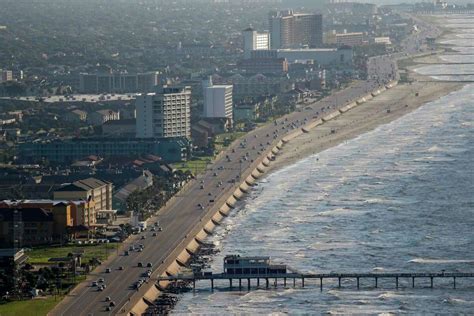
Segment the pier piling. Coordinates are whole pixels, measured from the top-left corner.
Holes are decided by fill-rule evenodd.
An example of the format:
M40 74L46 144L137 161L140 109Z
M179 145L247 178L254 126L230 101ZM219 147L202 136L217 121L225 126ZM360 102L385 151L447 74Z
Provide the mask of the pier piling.
M239 278L239 290L243 289L242 288L242 280L243 279Z
M286 287L286 276L284 279L284 287Z
M415 286L415 277L412 277L412 288L416 287Z
M268 290L269 286L269 279L267 278L265 278L266 282L266 287Z
M397 290L399 286L399 279L400 278L396 277L396 286Z
M338 277L338 287L341 288L341 277Z
M231 290L233 287L232 280L230 277L229 282L229 283Z
M324 290L323 289L323 279L324 278L320 277L320 291Z
M247 279L248 283L247 281L248 285L247 283L248 287L248 289L250 292L251 284L250 278Z
M302 286L304 289L304 277L302 277Z
M456 289L456 277L453 277L453 288Z
M430 277L430 287L433 288L433 277Z
M378 286L378 279L379 278L375 277L375 288L379 287Z
M357 289L359 289L360 288L359 277L357 277Z

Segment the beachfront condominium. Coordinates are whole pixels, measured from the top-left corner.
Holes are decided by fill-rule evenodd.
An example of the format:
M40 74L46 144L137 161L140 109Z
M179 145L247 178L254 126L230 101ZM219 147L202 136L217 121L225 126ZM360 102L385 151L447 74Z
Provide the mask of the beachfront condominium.
M253 28L248 28L243 31L244 53L244 58L249 59L251 56L251 52L255 50L270 50L270 35L268 31L260 32L255 31Z
M289 48L296 48L305 47L314 48L321 47L323 43L323 38L322 15L318 14L296 13L291 10L286 10L282 11L272 11L269 15L270 41L272 49Z
M203 117L208 118L225 118L232 123L233 115L233 85L214 85L211 77L203 82L204 106Z
M165 86L158 88L156 92L138 95L136 99L136 138L159 138L182 137L190 138L191 123L190 122L191 115L190 111L191 103L191 87L187 86Z

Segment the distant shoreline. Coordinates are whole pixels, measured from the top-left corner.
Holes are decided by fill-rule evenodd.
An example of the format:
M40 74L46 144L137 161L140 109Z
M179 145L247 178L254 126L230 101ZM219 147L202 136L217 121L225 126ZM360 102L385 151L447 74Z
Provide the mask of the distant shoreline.
M384 92L375 98L360 105L341 115L335 119L328 121L321 125L298 137L293 139L284 146L270 166L266 176L277 170L293 164L311 155L316 154L332 147L334 147L346 141L357 137L376 128L381 125L389 123L413 111L427 103L438 99L462 88L465 84L454 82L415 82L411 84L400 84Z
M331 120L288 142L279 153L276 160L270 165L268 170L265 174L266 177L273 172L294 164L307 157L338 145L348 140L353 139L376 128L381 125L387 124L417 109L422 106L463 88L466 83L457 82L427 81L432 78L417 73L415 69L423 66L447 63L439 57L445 50L439 50L432 54L418 57L414 56L407 56L410 65L402 68L415 80L411 83L400 83L391 89L384 92L373 99L354 108L335 119ZM438 19L433 22L432 18L429 23L433 23L445 33L452 31L443 27ZM445 47L441 43L438 48Z

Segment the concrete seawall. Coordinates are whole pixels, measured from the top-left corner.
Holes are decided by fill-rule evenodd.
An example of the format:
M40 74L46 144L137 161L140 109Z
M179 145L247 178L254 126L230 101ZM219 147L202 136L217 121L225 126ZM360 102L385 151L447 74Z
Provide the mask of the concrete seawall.
M314 119L301 128L292 131L280 140L274 142L273 147L269 149L265 152L245 170L241 176L242 181L236 184L227 191L227 195L225 195L216 201L216 206L209 211L183 240L179 242L172 253L161 263L161 267L155 271L151 278L151 281L158 276L166 276L178 274L179 271L199 248L204 239L214 231L215 227L219 225L235 206L248 192L253 184L266 172L272 160L274 160L284 145L293 139L321 125L330 120L333 120L350 110L379 95L387 89L390 89L399 83L394 81L382 88L372 92L354 102L350 102L345 106L326 115L320 119ZM145 312L149 305L158 298L161 292L159 288L154 284L150 283L141 287L148 287L136 294L141 297L133 297L130 301L130 305L123 308L129 312L123 312L118 314L139 315ZM166 286L166 282L160 282L160 286Z

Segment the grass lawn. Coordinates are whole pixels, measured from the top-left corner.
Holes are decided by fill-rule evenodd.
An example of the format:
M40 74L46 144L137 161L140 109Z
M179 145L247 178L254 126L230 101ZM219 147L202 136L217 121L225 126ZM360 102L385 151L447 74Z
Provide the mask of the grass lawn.
M48 298L43 298L21 301L17 301L11 302L4 304L0 304L0 316L24 316L29 315L36 316L45 315L58 303L59 303L62 297L46 297Z
M201 173L205 171L206 167L211 161L213 157L211 156L207 156L203 157L197 157L192 160L186 161L187 162L173 164L173 168L184 171L188 170L192 172L193 174L197 174Z
M82 259L83 262L88 262L91 258L95 257L102 261L106 259L106 253L109 255L114 251L118 245L114 244L96 244L94 245L71 245L60 247L45 247L35 248L25 253L28 255L30 264L41 264L48 263L49 258L62 257L67 257L67 253L75 252L79 250L84 251Z

